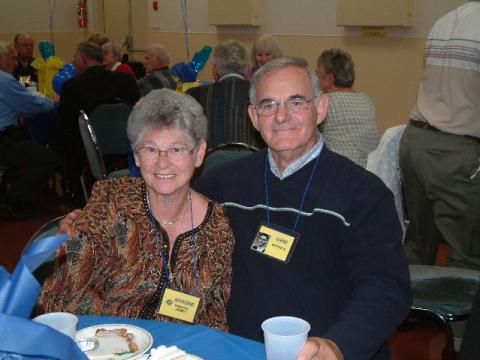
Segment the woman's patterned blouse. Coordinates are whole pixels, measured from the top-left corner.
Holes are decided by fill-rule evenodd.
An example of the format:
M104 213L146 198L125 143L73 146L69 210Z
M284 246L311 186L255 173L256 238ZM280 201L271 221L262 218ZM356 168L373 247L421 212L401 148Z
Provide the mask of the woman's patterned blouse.
M163 228L158 235L149 217L144 180L140 178L125 177L100 181L95 184L91 198L74 225L73 234L55 260L54 272L45 282L37 305L40 312L66 311L80 315L103 315L135 318L156 319L172 322L182 322L158 313L161 298L166 285L161 245L165 249L168 257L168 235ZM226 320L226 305L229 299L232 273L231 258L234 245L233 234L223 207L209 200L207 213L203 222L197 228L177 236L168 264L172 273L172 289L199 296L201 300L193 322L228 331Z

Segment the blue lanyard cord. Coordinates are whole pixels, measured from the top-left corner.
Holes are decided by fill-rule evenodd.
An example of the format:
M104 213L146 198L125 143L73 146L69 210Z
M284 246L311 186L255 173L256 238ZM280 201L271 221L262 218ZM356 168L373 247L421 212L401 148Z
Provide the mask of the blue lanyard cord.
M320 156L320 154L315 158L315 163L312 170L310 175L305 189L301 199L299 210L297 214L293 229L295 233L300 217L300 215L303 209L303 205L307 194L311 185L312 180L315 173ZM269 196L268 179L268 153L267 155L265 165L264 179L265 187L265 194L267 210L267 224L271 225L270 224Z
M165 239L161 236L160 225L156 218L153 215L151 208L149 196L146 190L146 197L148 208L148 216L150 220L154 226L155 234L155 240L160 246L160 254L162 258L163 266L163 276L167 284L167 288L173 288L172 285L173 280L172 276L167 259L168 259L168 255L166 252ZM189 195L190 207L191 218L192 234L192 241L194 250L197 254L197 257L195 265L195 294L198 294L199 263L199 252L197 251L196 234L194 230L193 215L192 194L190 189ZM160 237L162 237L161 242Z
M270 220L269 201L268 181L268 166L269 162L268 159L268 152L267 152L265 161L264 174L265 197L266 199L265 198L267 209L266 208L267 215L267 224L270 225Z
M197 247L196 236L196 232L194 229L193 207L192 195L192 192L190 189L189 196L190 205L191 221L192 240L194 252L194 256L196 252L195 269L195 295L199 295L199 263L200 253Z

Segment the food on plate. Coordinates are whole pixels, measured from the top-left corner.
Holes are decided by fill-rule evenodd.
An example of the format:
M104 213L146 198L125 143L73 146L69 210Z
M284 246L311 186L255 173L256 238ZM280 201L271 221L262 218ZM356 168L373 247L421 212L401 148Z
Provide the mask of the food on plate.
M128 332L128 330L124 328L112 329L108 329L100 328L96 330L95 337L99 343L99 347L104 348L112 349L111 352L117 355L122 355L128 353L132 353L137 352L139 348L135 340L134 334Z
M186 352L180 349L179 349L175 346L167 347L163 345L159 347L151 349L149 360L171 360L176 359L174 360L186 359Z

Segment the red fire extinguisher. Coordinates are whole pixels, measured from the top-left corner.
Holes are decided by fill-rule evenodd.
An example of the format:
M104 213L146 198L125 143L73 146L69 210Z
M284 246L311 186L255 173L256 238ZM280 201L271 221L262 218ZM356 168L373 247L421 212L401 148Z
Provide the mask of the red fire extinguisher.
M87 1L85 0L79 0L78 5L78 24L80 28L87 28L88 26L87 7Z

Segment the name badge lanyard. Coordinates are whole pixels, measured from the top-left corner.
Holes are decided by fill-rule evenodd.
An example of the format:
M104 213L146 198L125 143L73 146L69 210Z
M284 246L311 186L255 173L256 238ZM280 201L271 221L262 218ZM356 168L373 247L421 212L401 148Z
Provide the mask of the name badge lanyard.
M300 213L302 212L303 208L304 201L311 185L312 180L316 170L319 158L320 158L320 154L315 158L315 163L312 170L307 183L306 187L302 196L300 205L292 231L295 234L300 217ZM268 154L267 154L265 162L264 176L265 190L265 199L267 210L266 208L267 214L267 225L270 226L271 222L269 200L269 182L268 171L269 165Z
M169 256L166 252L167 247L163 236L160 236L161 234L160 225L153 215L151 208L148 192L146 194L147 203L149 212L148 213L149 218L154 226L155 232L155 241L160 244L160 254L162 258L163 266L163 277L167 285L167 288L173 289L173 279L168 260ZM193 215L192 194L190 190L189 197L190 204L191 224L191 235L193 246L194 251L197 255L195 263L195 290L194 294L199 296L199 289L198 285L199 275L199 261L197 245L196 238L196 233L194 230ZM163 239L160 241L160 237Z

